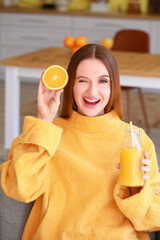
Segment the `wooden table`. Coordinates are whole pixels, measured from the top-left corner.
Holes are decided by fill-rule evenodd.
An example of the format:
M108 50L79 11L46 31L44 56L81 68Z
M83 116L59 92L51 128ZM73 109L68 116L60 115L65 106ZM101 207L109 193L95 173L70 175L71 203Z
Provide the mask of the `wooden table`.
M41 50L6 59L1 62L5 67L5 129L4 144L5 148L9 148L12 141L15 137L19 135L19 126L20 92L20 78L23 77L40 79L42 73L49 65L57 64L67 68L68 63L70 57L66 55L65 49L61 48L47 48ZM128 86L145 88L154 89L160 89L160 55L156 55L137 53L117 52L113 52L113 56L114 55L119 67L120 76L120 80L121 86Z

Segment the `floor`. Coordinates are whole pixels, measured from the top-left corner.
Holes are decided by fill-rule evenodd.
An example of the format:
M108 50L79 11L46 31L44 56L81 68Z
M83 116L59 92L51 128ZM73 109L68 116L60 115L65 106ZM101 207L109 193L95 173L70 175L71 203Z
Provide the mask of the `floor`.
M22 132L23 121L25 116L26 115L32 115L36 116L36 98L37 94L38 84L34 83L26 83L22 82L21 85L21 111L20 128ZM160 114L158 110L158 108L160 105L160 93L156 94L152 93L153 94L144 94L146 106L150 124L152 124L159 119L160 119ZM132 95L132 107L133 123L145 129L143 118L136 93L133 92ZM4 146L3 145L4 133L4 82L0 80L0 147ZM154 143L155 145L159 167L160 167L160 124L156 126L158 127L151 128L151 130L149 134L148 134ZM126 112L125 99L125 95L123 95L124 105L124 120L126 120Z

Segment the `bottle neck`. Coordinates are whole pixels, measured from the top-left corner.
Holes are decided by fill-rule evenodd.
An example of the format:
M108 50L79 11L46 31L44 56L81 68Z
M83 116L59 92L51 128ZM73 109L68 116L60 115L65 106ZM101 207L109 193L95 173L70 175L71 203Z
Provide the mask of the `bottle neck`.
M125 136L124 147L127 148L132 148L141 149L140 134L140 133L139 129L133 130L131 131L130 129L126 129L125 132Z

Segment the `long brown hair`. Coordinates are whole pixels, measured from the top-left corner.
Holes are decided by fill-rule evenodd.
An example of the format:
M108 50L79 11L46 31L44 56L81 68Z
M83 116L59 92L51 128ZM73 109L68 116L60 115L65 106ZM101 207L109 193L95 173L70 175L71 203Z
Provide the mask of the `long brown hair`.
M121 120L122 118L122 100L120 83L119 76L119 72L117 64L113 56L109 50L101 45L95 44L87 44L74 53L70 60L67 71L68 71L69 79L68 83L64 89L63 100L60 116L61 117L65 118L69 118L72 114L73 109L74 105L73 90L74 82L76 74L76 70L80 62L85 59L92 58L96 58L102 61L108 70L111 81L111 92L109 101L105 109L105 112L108 112L114 109L117 113Z

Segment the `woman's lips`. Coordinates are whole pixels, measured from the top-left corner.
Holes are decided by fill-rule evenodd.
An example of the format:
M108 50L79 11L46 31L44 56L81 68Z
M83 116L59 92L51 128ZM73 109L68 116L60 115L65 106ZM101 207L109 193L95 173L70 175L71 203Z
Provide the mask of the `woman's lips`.
M101 100L96 98L90 97L87 97L83 98L83 99L85 106L91 109L96 107L100 101Z

